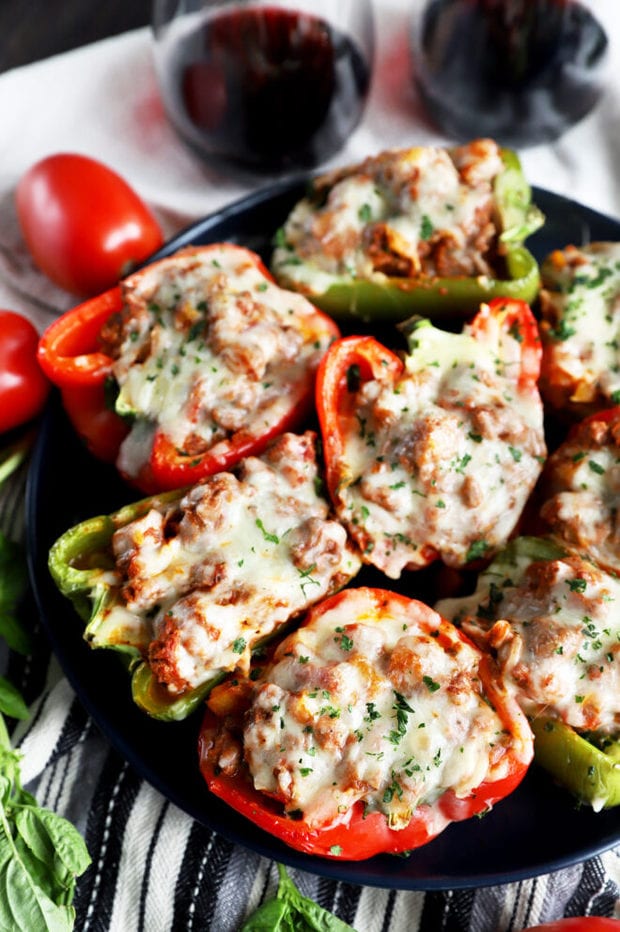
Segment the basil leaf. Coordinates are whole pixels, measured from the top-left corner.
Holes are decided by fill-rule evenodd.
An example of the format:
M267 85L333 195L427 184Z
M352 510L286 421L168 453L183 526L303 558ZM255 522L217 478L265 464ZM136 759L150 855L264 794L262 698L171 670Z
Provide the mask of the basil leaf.
M287 932L290 927L290 923L284 924L289 916L290 910L288 903L280 899L272 898L263 903L248 919L241 928L239 932Z
M28 709L19 691L4 677L0 676L0 712L13 718L20 719L26 719L29 715Z
M23 549L19 544L8 539L4 534L0 531L0 611L4 612L13 610L17 602L24 594L27 584L27 572Z
M289 876L284 866L278 863L279 883L277 897L284 902L289 904L295 932L356 932L353 928L333 914L302 894Z
M32 880L21 861L14 857L0 869L0 912L6 925L0 927L8 930L21 929L37 930L37 932L71 932L74 926L75 912L72 907L56 905Z
M15 615L0 611L0 637L4 638L9 648L15 652L20 654L26 656L32 651L32 638Z
M19 811L16 820L17 829L34 853L45 858L45 853L50 851L70 874L79 875L85 871L91 862L84 840L75 827L65 819L49 809L28 807Z
M297 907L297 915L302 922L298 921L295 926L296 931L303 932L354 932L350 926L336 916L320 906L312 900L301 895Z
M54 862L53 852L48 862L39 859L28 846L22 837L18 835L13 840L17 857L23 864L35 885L51 900L58 905L69 905L74 889L75 881L70 875L66 875L69 887L60 889L56 878L50 870Z
M19 621L16 614L16 609L26 590L27 584L27 570L23 547L9 539L0 531L0 634L6 641L9 647L19 653L28 654L31 648L31 639L29 633Z
M2 809L0 816L0 928L3 932L12 932L16 929L33 930L40 932L72 932L76 912L72 908L54 903L37 884L28 870L27 861L22 860L20 853L13 840L7 833L7 813Z

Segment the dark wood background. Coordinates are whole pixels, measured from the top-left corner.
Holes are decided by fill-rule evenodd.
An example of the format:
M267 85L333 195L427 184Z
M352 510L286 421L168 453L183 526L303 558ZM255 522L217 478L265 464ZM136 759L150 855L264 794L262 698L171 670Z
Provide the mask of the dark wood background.
M103 38L146 25L150 22L152 0L0 0L0 71L5 71Z

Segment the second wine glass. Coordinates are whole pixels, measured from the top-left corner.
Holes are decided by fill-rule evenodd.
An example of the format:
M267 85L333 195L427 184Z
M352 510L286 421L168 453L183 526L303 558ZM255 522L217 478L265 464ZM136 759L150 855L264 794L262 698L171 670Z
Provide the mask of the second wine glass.
M371 0L339 0L338 5L328 0L272 0L268 3L257 0L155 0L152 20L155 43L155 59L165 110L181 138L201 155L225 168L273 174L315 167L334 155L343 145L361 118L370 83L374 45Z

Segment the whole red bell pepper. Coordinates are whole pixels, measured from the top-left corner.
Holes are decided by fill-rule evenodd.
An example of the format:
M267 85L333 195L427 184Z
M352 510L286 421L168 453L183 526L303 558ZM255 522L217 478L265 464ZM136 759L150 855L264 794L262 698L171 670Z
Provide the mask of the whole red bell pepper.
M340 333L331 319L308 303L300 328L307 365L300 372L300 366L282 389L277 402L257 423L230 430L210 446L196 451L180 449L160 426L138 412L129 417L114 397L118 385L114 375L114 362L102 337L102 328L117 317L120 321L126 306L126 294L148 282L169 274L180 253L152 264L128 277L118 286L66 312L47 328L39 343L38 358L43 371L60 390L64 406L73 424L93 455L108 462L117 462L120 447L132 424L141 419L152 433L143 441L149 452L136 475L123 474L134 485L148 493L178 488L230 467L246 456L261 453L273 437L299 424L311 406L316 366L321 353ZM249 298L258 300L274 280L258 255L241 247L226 243L185 249L183 254L218 269L223 258L255 269L259 276L255 291ZM205 308L191 307L193 321L205 321ZM158 320L156 310L152 315L151 328ZM167 357L166 362L174 367L176 362ZM289 321L283 320L283 327L292 326Z
M220 767L222 734L234 734L239 742L243 719L252 700L253 691L271 682L269 663L254 680L222 684L211 694L199 738L200 769L210 791L251 821L296 850L329 858L360 860L382 853L399 854L426 844L453 822L464 820L487 810L514 790L524 776L532 757L532 735L525 716L495 675L492 662L469 641L464 634L423 603L383 589L346 589L324 600L309 612L303 626L311 626L333 610L345 610L353 627L358 620L366 629L375 625L380 629L390 616L398 618L399 628L408 628L404 639L429 637L450 656L456 656L465 644L479 655L477 670L481 700L494 708L503 737L504 756L501 762L489 763L479 784L469 792L457 795L454 789L446 788L413 808L409 822L403 827L393 827L390 817L382 810L360 798L344 811L340 805L336 817L322 824L307 820L302 811L287 815L279 802L255 788L241 748L235 769ZM292 634L276 650L272 663L291 656ZM420 673L420 679L432 690L444 688ZM300 703L313 694L310 684L307 691L296 695ZM405 697L399 696L402 707L412 711ZM360 737L353 732L350 743L354 746ZM300 657L306 670L309 658ZM371 713L372 702L363 707ZM346 644L351 655L356 651ZM312 731L311 723L303 731ZM389 778L396 780L394 770Z
M448 565L460 566L488 558L508 538L535 483L546 455L541 402L537 387L541 348L536 321L527 303L514 299L496 299L482 306L460 335L436 329L427 319L415 319L408 335L410 353L398 355L370 336L345 337L333 343L318 368L316 403L322 434L328 489L339 517L365 554L365 560L397 579L402 569L418 569L441 557Z

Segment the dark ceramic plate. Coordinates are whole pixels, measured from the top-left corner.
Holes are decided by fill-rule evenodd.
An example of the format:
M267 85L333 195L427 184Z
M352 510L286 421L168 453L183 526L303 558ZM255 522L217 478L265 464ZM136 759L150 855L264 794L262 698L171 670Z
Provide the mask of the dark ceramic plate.
M289 865L348 882L399 889L434 890L480 886L511 882L574 864L620 843L620 808L595 814L552 785L546 775L533 766L519 789L483 818L452 825L433 842L404 858L380 856L364 862L339 862L298 854L235 813L208 792L198 771L196 740L201 715L179 724L158 723L139 712L130 699L128 678L113 653L91 651L81 639L81 625L67 600L58 594L47 571L47 553L54 540L70 526L87 517L111 511L138 496L122 483L112 468L93 461L77 441L56 399L46 414L32 464L27 493L30 572L42 620L63 669L90 714L113 745L143 777L188 814L229 839ZM172 240L157 256L167 254L184 245L228 240L247 246L268 258L271 238L305 188L297 180L256 193L193 225ZM539 259L553 248L594 239L620 239L620 223L552 193L535 189L535 200L547 217L546 226L528 241ZM415 574L410 574L405 582L413 596Z

